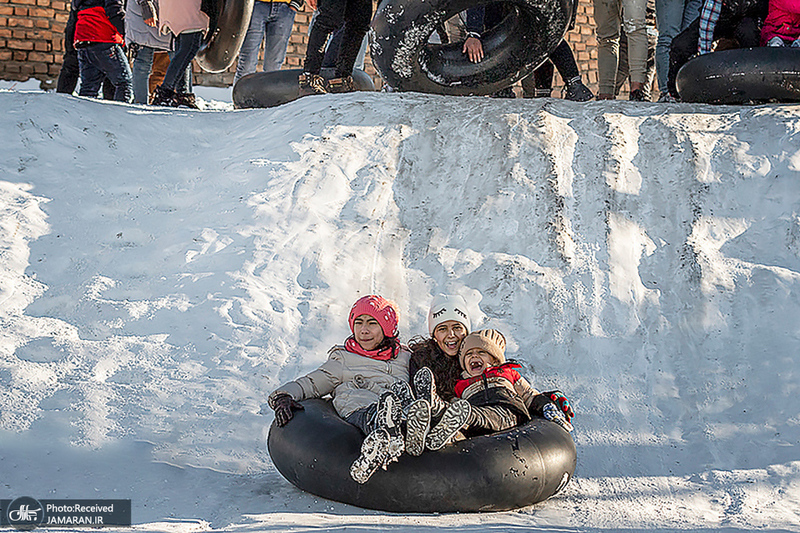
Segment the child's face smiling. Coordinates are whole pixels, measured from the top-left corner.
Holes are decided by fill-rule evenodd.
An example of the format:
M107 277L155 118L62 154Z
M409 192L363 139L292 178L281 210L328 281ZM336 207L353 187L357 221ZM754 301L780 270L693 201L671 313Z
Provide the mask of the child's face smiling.
M453 320L448 320L436 326L433 333L434 340L447 356L452 357L456 356L461 342L467 333L466 328L460 322Z
M490 367L494 365L494 360L493 356L479 347L469 348L464 357L464 370L472 377L478 376L485 372Z
M378 321L374 317L364 314L355 318L353 322L353 330L356 341L360 344L363 349L369 351L375 350L384 340L384 335L381 327Z

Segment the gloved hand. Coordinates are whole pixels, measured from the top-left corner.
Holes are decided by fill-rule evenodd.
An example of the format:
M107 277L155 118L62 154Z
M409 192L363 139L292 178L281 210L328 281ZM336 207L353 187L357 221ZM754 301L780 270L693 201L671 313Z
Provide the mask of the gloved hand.
M559 409L561 411L568 422L574 417L574 412L567 397L559 390L542 393L552 401Z
M278 427L283 427L294 417L293 410L304 410L303 406L292 398L292 396L286 393L280 393L268 400L269 405L275 412L275 420Z
M571 424L558 409L558 407L553 403L551 402L544 405L542 411L544 418L560 425L569 432L573 431L574 427Z

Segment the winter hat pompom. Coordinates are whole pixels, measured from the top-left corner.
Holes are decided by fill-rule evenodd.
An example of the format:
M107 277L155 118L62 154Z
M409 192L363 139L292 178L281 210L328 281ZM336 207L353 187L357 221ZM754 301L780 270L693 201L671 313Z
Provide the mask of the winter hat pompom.
M467 313L467 307L465 299L459 295L451 295L439 294L434 299L429 310L428 317L428 323L429 333L432 337L435 329L438 325L449 320L453 320L459 322L465 326L468 333L471 329L471 322Z
M388 337L397 337L399 333L398 326L398 314L394 303L380 296L374 295L369 295L361 298L355 302L351 309L349 316L349 325L352 333L354 330L354 320L359 316L366 314L376 319L381 326L384 335Z
M476 331L466 336L463 340L460 347L459 360L462 370L464 367L464 361L467 351L473 348L480 348L493 356L495 360L496 365L500 365L506 362L505 353L506 341L503 335L495 329L485 329Z

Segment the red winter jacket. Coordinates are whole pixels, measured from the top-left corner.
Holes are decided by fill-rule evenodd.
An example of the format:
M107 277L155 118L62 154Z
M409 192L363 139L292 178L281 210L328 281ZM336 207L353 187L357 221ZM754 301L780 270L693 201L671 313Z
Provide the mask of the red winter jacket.
M778 36L787 41L792 41L800 37L800 0L770 0L769 5L769 11L762 28L761 39L762 47L773 37Z
M72 10L77 13L74 41L77 47L82 43L111 43L124 45L125 28L124 23L124 7L121 0L73 0Z

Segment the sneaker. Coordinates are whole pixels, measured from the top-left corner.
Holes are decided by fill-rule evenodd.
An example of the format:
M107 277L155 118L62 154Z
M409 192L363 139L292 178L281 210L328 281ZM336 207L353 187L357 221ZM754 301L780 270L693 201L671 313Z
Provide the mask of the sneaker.
M593 99L594 95L590 89L583 83L579 76L568 81L564 98L571 101L579 102L583 102Z
M359 484L366 483L376 470L384 464L389 453L390 437L387 431L383 428L379 428L367 435L362 443L360 456L353 462L350 468L351 477Z
M151 105L158 106L177 107L177 96L174 90L158 85L154 91Z
M436 450L440 449L451 442L458 433L468 422L471 412L471 406L466 400L458 399L451 403L447 408L438 424L430 431L426 441L426 447L430 450Z
M433 374L429 367L424 367L415 373L413 380L413 385L417 398L427 400L430 406L432 418L438 418L447 406L437 393Z
M389 390L396 395L400 402L401 407L405 413L408 408L415 400L412 390L408 383L399 379L390 385Z
M791 48L800 48L800 38L798 38L794 40L791 45Z
M196 101L196 97L194 93L177 93L175 98L176 102L176 107L186 107L199 110L199 106L198 106Z
M648 101L647 95L645 93L642 89L636 89L631 91L629 95L629 101L639 101L641 102Z
M327 80L326 84L327 92L332 93L344 93L353 92L357 90L354 80L352 76L345 76L347 77L334 78Z
M299 95L300 97L312 95L324 94L328 93L325 87L325 81L323 77L318 74L307 73L305 72L298 76L299 89Z
M405 449L407 453L413 456L419 456L424 451L427 437L430 430L431 416L430 404L423 398L412 403L409 407L407 417L407 424L405 445Z

